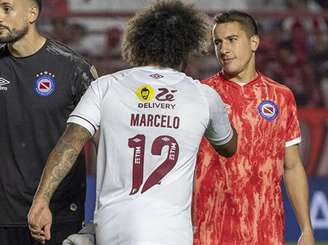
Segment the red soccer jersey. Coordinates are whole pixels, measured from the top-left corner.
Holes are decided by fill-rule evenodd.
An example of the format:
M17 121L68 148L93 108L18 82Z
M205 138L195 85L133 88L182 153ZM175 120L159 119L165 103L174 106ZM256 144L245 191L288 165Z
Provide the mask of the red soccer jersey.
M223 101L226 105L230 119L238 134L238 146L236 154L232 157L227 159L218 155L204 139L201 145L196 171L196 181L193 219L196 230L194 245L284 245L284 216L280 184L284 170L283 166L285 147L300 143L300 130L294 97L290 89L260 74L252 81L243 86L231 81L225 80L222 74L218 73L204 82L215 89L221 96Z

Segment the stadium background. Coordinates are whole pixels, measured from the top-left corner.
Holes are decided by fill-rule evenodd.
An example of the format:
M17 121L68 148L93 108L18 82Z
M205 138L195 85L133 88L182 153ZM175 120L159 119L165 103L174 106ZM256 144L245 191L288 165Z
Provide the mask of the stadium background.
M260 71L270 77L290 87L296 96L301 124L303 140L301 146L303 160L309 177L311 194L310 199L310 205L311 217L317 241L327 241L319 244L328 244L328 133L327 129L328 109L328 34L327 30L328 22L328 0L185 0L204 10L212 17L222 10L231 8L249 11L257 20L260 27L261 37L261 44L257 54L257 66ZM39 28L49 37L56 38L87 57L96 67L100 76L101 75L129 67L120 58L120 46L127 19L137 10L156 0L44 0L44 6ZM192 76L200 79L205 78L218 71L218 65L212 48L209 55L202 57L195 57L189 65L188 72ZM295 243L299 234L299 230L290 204L286 199L286 240ZM86 222L91 222L94 196L94 183L93 168L89 165L88 174L88 196Z

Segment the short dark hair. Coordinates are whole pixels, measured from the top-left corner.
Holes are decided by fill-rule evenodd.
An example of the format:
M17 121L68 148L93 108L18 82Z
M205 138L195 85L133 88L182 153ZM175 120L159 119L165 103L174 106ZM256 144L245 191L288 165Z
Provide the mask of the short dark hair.
M258 35L258 29L257 24L255 20L252 16L245 12L235 10L231 10L226 12L225 12L218 14L220 15L215 16L214 21L215 24L220 24L232 22L238 22L244 30L249 36Z
M153 64L165 67L178 68L181 64L185 64L192 53L200 54L206 51L210 33L207 16L201 12L195 9L193 5L188 5L176 0L174 1L160 1L146 9L137 13L129 20L122 46L122 53L123 59L131 65L138 66Z

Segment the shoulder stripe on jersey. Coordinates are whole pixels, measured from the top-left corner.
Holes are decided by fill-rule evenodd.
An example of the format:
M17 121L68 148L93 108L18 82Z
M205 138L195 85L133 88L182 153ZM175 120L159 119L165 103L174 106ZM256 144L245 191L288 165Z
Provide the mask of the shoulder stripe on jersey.
M97 127L88 120L80 116L76 115L71 115L68 117L76 117L84 120L90 124L94 129L95 133L97 131Z

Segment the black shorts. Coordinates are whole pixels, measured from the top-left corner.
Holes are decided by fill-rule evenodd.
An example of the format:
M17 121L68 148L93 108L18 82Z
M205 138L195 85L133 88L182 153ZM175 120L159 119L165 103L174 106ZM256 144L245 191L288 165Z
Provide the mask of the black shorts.
M31 237L29 229L26 227L0 227L0 245L37 245L42 244L37 242ZM51 232L51 241L46 241L45 245L62 245L63 240L64 240L70 235L78 232L82 227L82 222L68 222L66 223L52 225Z

